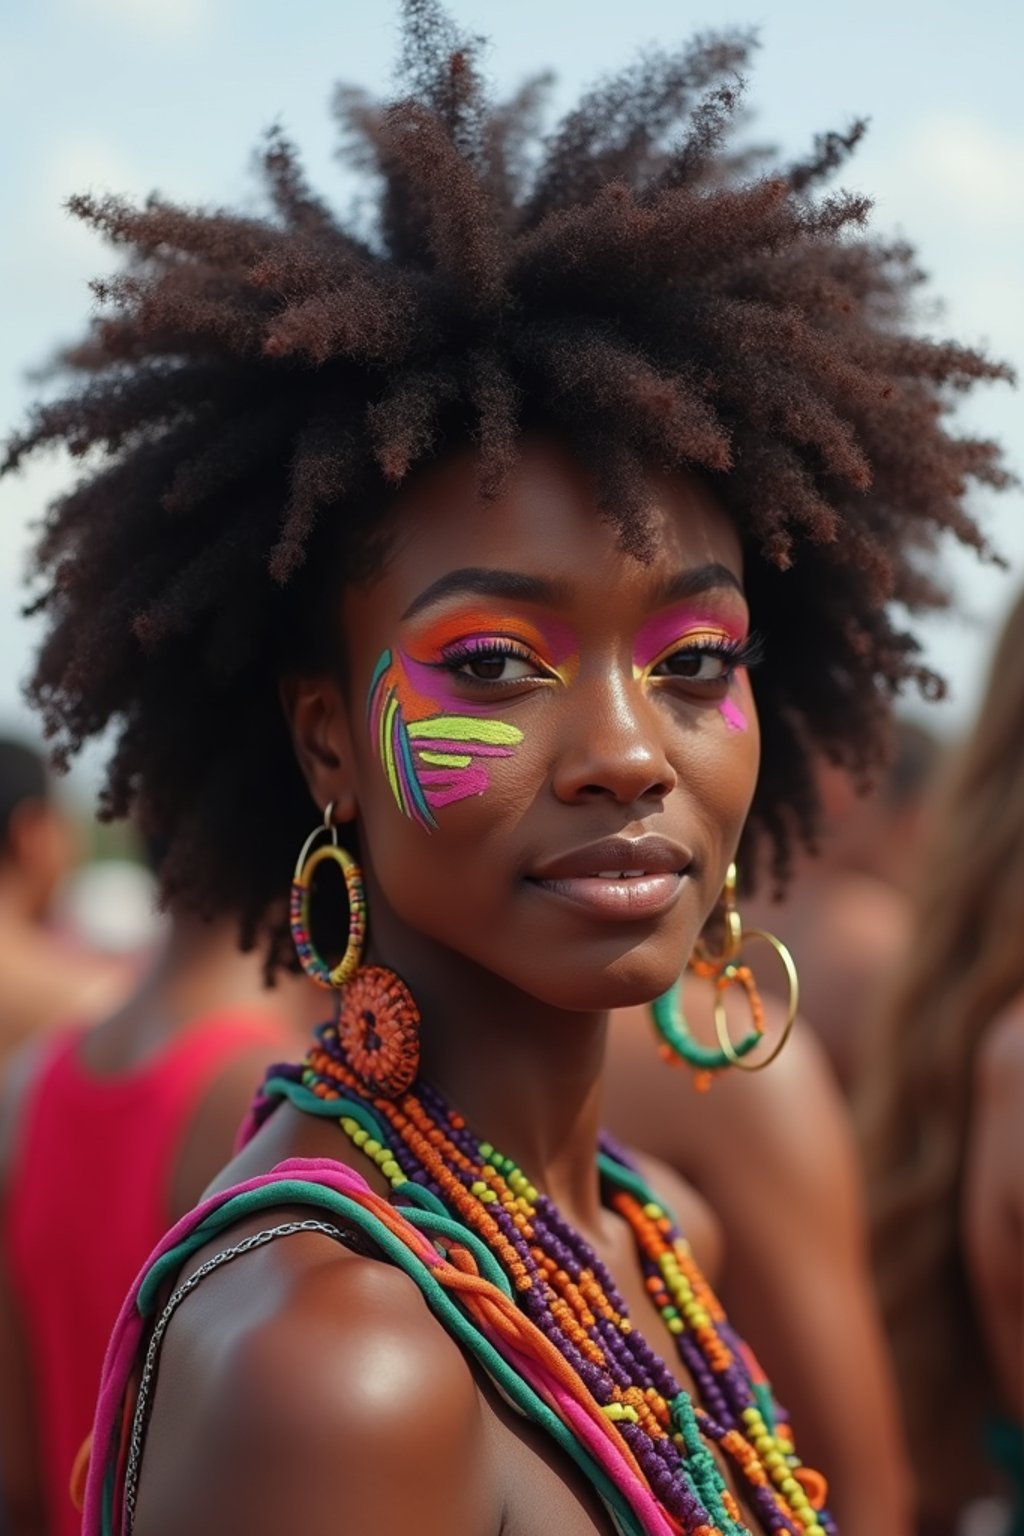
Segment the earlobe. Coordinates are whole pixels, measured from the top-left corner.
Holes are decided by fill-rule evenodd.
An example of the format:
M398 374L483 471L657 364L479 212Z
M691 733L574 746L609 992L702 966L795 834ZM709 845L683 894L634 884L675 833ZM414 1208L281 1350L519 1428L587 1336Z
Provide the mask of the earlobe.
M303 677L291 675L282 679L279 688L282 707L289 725L294 751L314 801L321 810L333 801L335 822L340 823L354 820L358 812L351 737L344 701L337 683L327 677Z

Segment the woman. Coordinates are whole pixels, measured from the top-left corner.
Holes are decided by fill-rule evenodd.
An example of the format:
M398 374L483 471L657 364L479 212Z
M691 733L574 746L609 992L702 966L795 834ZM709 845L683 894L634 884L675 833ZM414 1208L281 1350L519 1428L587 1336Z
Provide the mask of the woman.
M646 61L600 88L540 142L533 86L507 107L487 104L473 52L428 0L408 0L403 98L381 109L351 91L339 98L360 159L378 172L377 227L357 235L338 226L277 138L266 157L277 221L82 200L78 209L134 254L77 361L92 382L40 416L11 458L54 438L107 445L113 456L54 509L38 554L50 624L33 691L65 748L118 717L106 806L117 815L136 799L172 843L165 874L172 899L238 914L247 941L267 927L269 964L284 962L289 936L268 919L294 865L293 927L300 960L340 1001L303 1065L269 1079L256 1131L207 1204L179 1230L114 1334L95 1427L84 1528L162 1531L676 1532L829 1531L822 1479L798 1463L785 1417L703 1281L672 1219L673 1179L598 1139L606 1013L667 990L713 909L737 847L746 872L761 838L783 871L793 831L814 825L811 750L830 750L856 767L871 760L892 687L927 676L882 601L928 599L907 553L947 525L975 539L962 499L966 480L1000 481L996 450L946 435L943 386L1001 372L976 354L908 339L894 327L909 258L854 234L865 205L810 193L844 148L826 139L810 162L736 186L724 142L746 44L732 38ZM307 893L323 864L345 864L350 936L329 940ZM181 1265L184 1278L133 1377L142 1320ZM761 629L769 648L755 708L749 677Z
M954 1531L958 1512L969 1499L1001 1492L1012 1500L1012 1531L1024 1531L1024 1177L1024 959L1019 938L1024 917L1024 798L1021 765L1024 742L1024 599L1018 599L999 641L977 721L948 775L920 873L909 958L874 1043L874 1070L865 1083L865 1115L878 1283L902 1390L922 1519L929 1530Z

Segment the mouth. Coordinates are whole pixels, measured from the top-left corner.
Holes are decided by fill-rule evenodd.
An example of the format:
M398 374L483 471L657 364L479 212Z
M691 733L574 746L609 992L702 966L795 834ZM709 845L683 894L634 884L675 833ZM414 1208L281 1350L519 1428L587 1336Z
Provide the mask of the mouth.
M542 865L526 878L529 884L549 898L577 907L596 918L613 921L651 919L669 910L676 900L693 859L690 850L661 837L647 836L638 839L616 838L585 846Z

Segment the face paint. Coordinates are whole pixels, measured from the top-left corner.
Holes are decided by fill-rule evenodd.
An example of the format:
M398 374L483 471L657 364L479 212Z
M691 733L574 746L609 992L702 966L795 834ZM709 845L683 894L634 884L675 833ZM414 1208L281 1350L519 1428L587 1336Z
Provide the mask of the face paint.
M686 606L655 615L643 625L636 638L633 651L633 675L638 680L650 678L655 668L675 652L689 648L699 650L702 641L713 647L738 644L744 638L744 627L739 621L705 609Z
M521 729L493 717L493 703L466 700L447 661L463 654L468 661L476 650L484 659L503 641L523 651L523 659L534 659L549 683L569 682L578 664L578 646L570 629L555 618L533 623L518 615L509 617L487 609L463 609L434 618L411 632L407 647L385 652L379 660L369 689L368 716L375 747L395 799L403 813L428 828L436 825L433 810L482 793L489 787L488 759L509 756L522 740Z
M489 758L510 756L524 735L517 727L502 721L469 713L460 701L458 712L438 709L438 702L423 698L406 674L406 657L386 651L380 656L370 684L367 711L372 740L396 802L402 813L429 829L437 824L432 810L484 792L490 783L486 765ZM417 671L429 673L438 692L452 691L437 684L448 675L420 667Z
M746 716L733 699L727 697L719 704L719 712L725 722L728 729L734 731L746 731L748 727Z
M558 619L547 617L534 621L519 615L506 615L487 608L463 608L435 618L412 632L401 654L411 682L429 698L436 698L453 674L444 672L443 663L453 653L470 652L504 640L526 652L551 679L568 684L576 674L579 662L579 643L570 627ZM487 712L490 706L458 699L458 708L465 713ZM449 681L451 696L457 698Z

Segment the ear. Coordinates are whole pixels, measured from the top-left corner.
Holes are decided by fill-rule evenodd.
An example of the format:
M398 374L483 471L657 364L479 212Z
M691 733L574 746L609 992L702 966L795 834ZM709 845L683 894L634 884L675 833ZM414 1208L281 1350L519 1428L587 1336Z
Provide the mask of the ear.
M332 678L287 676L280 684L281 701L290 729L295 753L314 801L321 811L333 802L335 822L341 823L354 820L358 812L351 736L345 702L338 684Z

